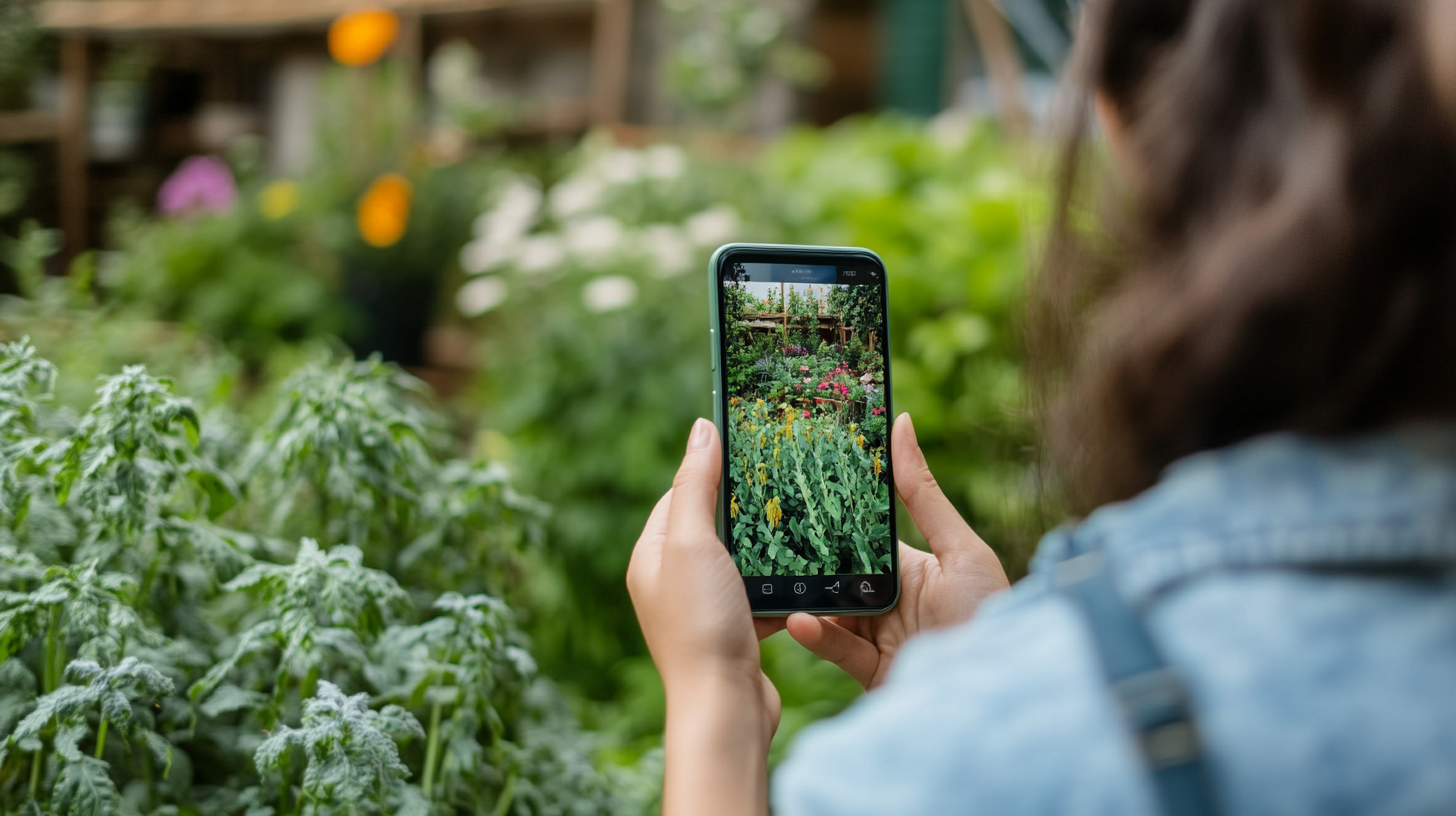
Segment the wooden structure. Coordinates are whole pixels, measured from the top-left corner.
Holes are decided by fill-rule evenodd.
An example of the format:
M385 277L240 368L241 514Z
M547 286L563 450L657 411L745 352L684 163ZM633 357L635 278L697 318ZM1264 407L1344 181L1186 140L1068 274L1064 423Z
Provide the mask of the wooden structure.
M57 112L0 113L0 143L53 141L57 144L60 220L69 257L89 246L88 227L92 198L92 167L87 154L88 92L92 83L93 51L105 41L140 40L191 46L208 39L308 41L321 51L328 24L340 14L366 7L389 7L401 16L401 39L396 48L420 65L426 56L426 39L435 28L445 35L469 18L535 10L582 19L590 41L590 91L579 107L557 112L540 126L544 132L571 133L592 125L613 125L623 120L627 92L633 0L284 0L43 0L39 8L40 24L61 37L61 105Z

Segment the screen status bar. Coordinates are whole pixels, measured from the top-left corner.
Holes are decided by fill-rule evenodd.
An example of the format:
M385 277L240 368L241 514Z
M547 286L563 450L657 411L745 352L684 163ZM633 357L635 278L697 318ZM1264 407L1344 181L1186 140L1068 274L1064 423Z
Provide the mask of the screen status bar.
M850 265L844 266L786 263L741 262L734 264L724 272L725 279L740 282L826 284L851 285L880 284L880 269L871 265Z

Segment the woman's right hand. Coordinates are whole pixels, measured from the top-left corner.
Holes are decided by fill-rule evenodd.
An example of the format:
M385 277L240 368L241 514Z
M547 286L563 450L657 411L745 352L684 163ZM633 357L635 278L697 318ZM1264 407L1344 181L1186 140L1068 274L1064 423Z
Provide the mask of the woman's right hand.
M892 429L892 453L898 494L930 546L930 554L899 543L901 591L897 606L887 614L871 617L815 617L801 612L788 617L787 628L793 638L820 657L833 662L869 690L883 681L896 654L904 643L921 631L968 620L986 597L1010 586L998 557L966 523L938 487L919 447L909 415L900 414Z

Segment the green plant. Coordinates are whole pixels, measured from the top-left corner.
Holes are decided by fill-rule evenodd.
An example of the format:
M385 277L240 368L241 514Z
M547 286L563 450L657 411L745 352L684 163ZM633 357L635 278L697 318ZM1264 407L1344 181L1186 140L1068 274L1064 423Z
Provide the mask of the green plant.
M879 573L889 570L890 554L885 545L889 535L890 494L883 473L883 432L878 446L872 446L855 422L844 424L832 417L802 418L797 407L775 404L739 402L730 407L730 517L735 561L745 575Z
M418 570L409 584L366 564L436 530L470 562L509 569L541 512L540 504L515 494L500 467L453 458L453 444L415 382L374 362L306 366L279 393L272 421L219 434L171 383L132 366L102 382L95 404L80 417L55 407L48 394L57 374L27 340L0 346L0 472L5 473L5 510L0 523L0 811L69 814L184 811L234 814L427 813L557 814L642 813L652 794L634 771L597 760L599 737L583 732L552 686L540 677L495 574L457 575L445 570ZM316 528L335 538L323 546L304 536ZM290 491L303 498L281 513L278 499Z

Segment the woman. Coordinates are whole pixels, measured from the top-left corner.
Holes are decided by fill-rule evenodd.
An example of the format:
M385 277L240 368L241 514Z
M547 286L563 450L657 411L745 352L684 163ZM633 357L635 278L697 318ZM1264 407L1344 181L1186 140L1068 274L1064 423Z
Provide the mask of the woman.
M1033 355L1051 392L1044 434L1065 493L1086 518L1045 538L1028 577L1009 593L998 560L946 502L919 453L908 416L898 418L891 441L901 498L932 547L929 554L903 547L900 607L882 618L752 620L738 574L713 529L720 450L712 423L694 425L680 473L646 524L627 581L668 698L664 814L747 814L767 811L766 751L779 714L777 693L761 672L756 640L786 625L793 637L873 690L842 716L807 730L775 780L776 814L1456 813L1456 373L1456 12L1447 0L1090 0L1083 9L1074 69L1104 125L1123 184L1105 219L1108 251L1093 253L1072 235L1078 145L1068 151L1061 210L1034 308Z

